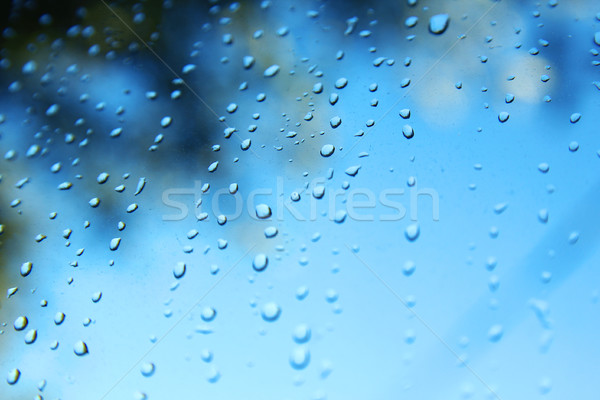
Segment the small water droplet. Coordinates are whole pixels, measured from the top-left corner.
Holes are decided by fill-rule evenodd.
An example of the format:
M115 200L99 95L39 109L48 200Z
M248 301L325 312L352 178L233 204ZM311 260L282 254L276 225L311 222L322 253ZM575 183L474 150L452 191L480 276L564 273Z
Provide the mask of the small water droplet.
M498 120L502 123L506 122L509 118L510 116L508 112L503 112L505 111L501 112L500 112L498 116Z
M573 123L573 124L578 122L581 118L581 114L579 113L573 113L570 117L570 122Z

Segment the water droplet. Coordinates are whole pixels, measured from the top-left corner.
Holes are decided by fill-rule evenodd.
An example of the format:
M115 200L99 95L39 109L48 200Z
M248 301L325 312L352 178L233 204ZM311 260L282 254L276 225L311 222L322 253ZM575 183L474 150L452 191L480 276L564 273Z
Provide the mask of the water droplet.
M146 180L145 177L140 177L142 178L139 178L138 182L134 195L135 196L139 195L143 190L146 184Z
M403 272L405 276L411 276L414 272L416 269L416 265L413 261L409 260L410 261L406 261L403 267Z
M600 31L594 34L594 41L599 47L600 45Z
M325 187L321 185L316 185L318 186L313 187L312 194L314 198L319 199L323 198L323 197L325 193Z
M275 237L278 233L278 229L276 227L272 226L265 228L264 233L265 237L267 238L271 238Z
M351 166L346 169L345 172L348 175L353 177L357 175L358 171L361 169L361 165L354 165L356 166Z
M160 122L161 127L165 128L171 125L172 121L172 119L170 116L166 116L162 118Z
M505 97L505 102L507 103L511 103L513 102L515 98L514 94L508 93L507 93Z
M579 113L573 113L570 117L570 122L573 123L573 124L578 122L581 118L581 114Z
M267 267L268 263L268 257L263 253L258 253L254 258L253 262L253 266L254 270L259 272L264 270Z
M445 32L448 27L449 23L449 18L448 14L438 14L431 17L429 23L429 32L436 34L441 34Z
M83 356L89 353L89 351L86 343L82 341L79 341L74 344L74 349L73 347L74 353L78 356Z
M249 69L253 66L255 62L255 58L251 56L244 56L243 59L243 66L245 69Z
M54 322L57 326L58 325L62 324L65 319L65 314L61 312L57 312L54 317Z
M30 344L34 343L37 338L37 330L33 329L30 329L25 335L24 340L26 344Z
M92 296L92 301L95 303L99 302L101 300L102 296L102 292L98 291L99 292L95 292Z
M227 107L226 109L228 113L233 113L237 110L238 106L236 103L230 103Z
M301 343L305 343L310 340L311 336L311 331L310 327L306 324L299 324L294 328L292 336L294 341L301 344Z
M272 302L267 302L269 303L264 304L261 313L263 319L268 322L272 322L276 321L279 317L281 313L281 309L276 303Z
M414 137L414 131L411 125L410 125L407 124L403 126L402 131L404 136L408 139L410 139Z
M547 223L549 218L549 213L547 209L540 209L538 213L538 217L541 223Z
M147 363L143 363L140 370L141 374L145 377L150 377L154 374L155 370L155 366L154 364L150 362L145 362Z
M271 66L267 68L264 72L264 76L267 77L272 77L276 75L279 72L280 68L278 65L271 65Z
M17 331L21 331L25 329L28 324L28 320L27 317L23 316L18 316L20 317L16 318L13 325L14 325L14 329Z
M310 361L310 353L308 349L304 346L299 346L292 351L289 361L291 366L295 369L299 370L303 369L307 367Z
M414 223L410 225L405 229L405 234L406 238L410 241L414 241L419 237L420 233L420 227L418 223Z
M240 148L244 151L248 150L250 148L251 144L251 139L248 138L248 139L243 140L240 145Z
M331 105L335 105L337 102L339 98L339 95L337 93L333 93L330 95L329 102Z
M549 166L548 164L543 162L544 163L540 163L538 166L539 171L543 173L547 173L549 170Z
M569 244L573 245L573 244L577 243L577 242L579 238L579 232L575 231L569 234L568 240Z
M509 118L510 116L508 112L503 112L505 111L501 112L500 112L498 116L498 120L502 123L506 122Z
M115 251L117 250L120 244L121 240L120 236L115 238L111 239L109 246L110 250Z
M336 128L340 126L341 122L342 122L340 117L339 116L335 116L330 119L330 123L331 127L335 129Z
M265 204L258 204L255 208L255 212L257 217L260 219L264 219L269 218L272 214L272 212L269 206Z
M20 377L21 373L19 369L15 368L15 369L10 370L7 375L7 382L9 385L13 385L17 383Z
M101 172L97 177L97 181L99 184L103 184L108 180L109 176L109 174L105 172Z
M496 324L491 327L488 332L488 339L492 342L497 342L502 338L503 334L503 329L502 325Z
M186 264L182 262L178 262L173 269L173 274L176 279L179 279L183 277L186 271Z
M201 313L201 317L203 321L207 322L211 322L216 317L217 313L215 309L211 307L204 307Z
M347 79L342 77L337 80L336 79L335 86L338 89L342 89L347 86L348 81Z
M212 163L211 163L208 168L208 172L214 172L218 167L219 163L220 162L216 161Z
M20 272L21 276L25 277L29 275L31 273L32 269L32 263L30 262L26 262L21 265Z
M335 151L335 147L331 144L325 144L321 149L320 153L322 157L327 157L331 156L334 152Z
M405 23L406 27L411 28L415 26L418 22L418 17L414 16L409 16L411 17L406 18Z

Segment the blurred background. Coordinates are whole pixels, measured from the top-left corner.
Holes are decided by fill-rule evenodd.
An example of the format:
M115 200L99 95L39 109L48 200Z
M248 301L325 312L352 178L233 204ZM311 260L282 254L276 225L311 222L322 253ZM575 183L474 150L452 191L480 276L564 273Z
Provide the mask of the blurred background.
M594 1L399 0L395 1L94 1L8 1L1 3L0 84L0 399L167 399L188 397L211 399L554 399L594 397L598 375L600 312L600 213L600 136L600 6ZM258 218L261 203L271 209L268 218Z

